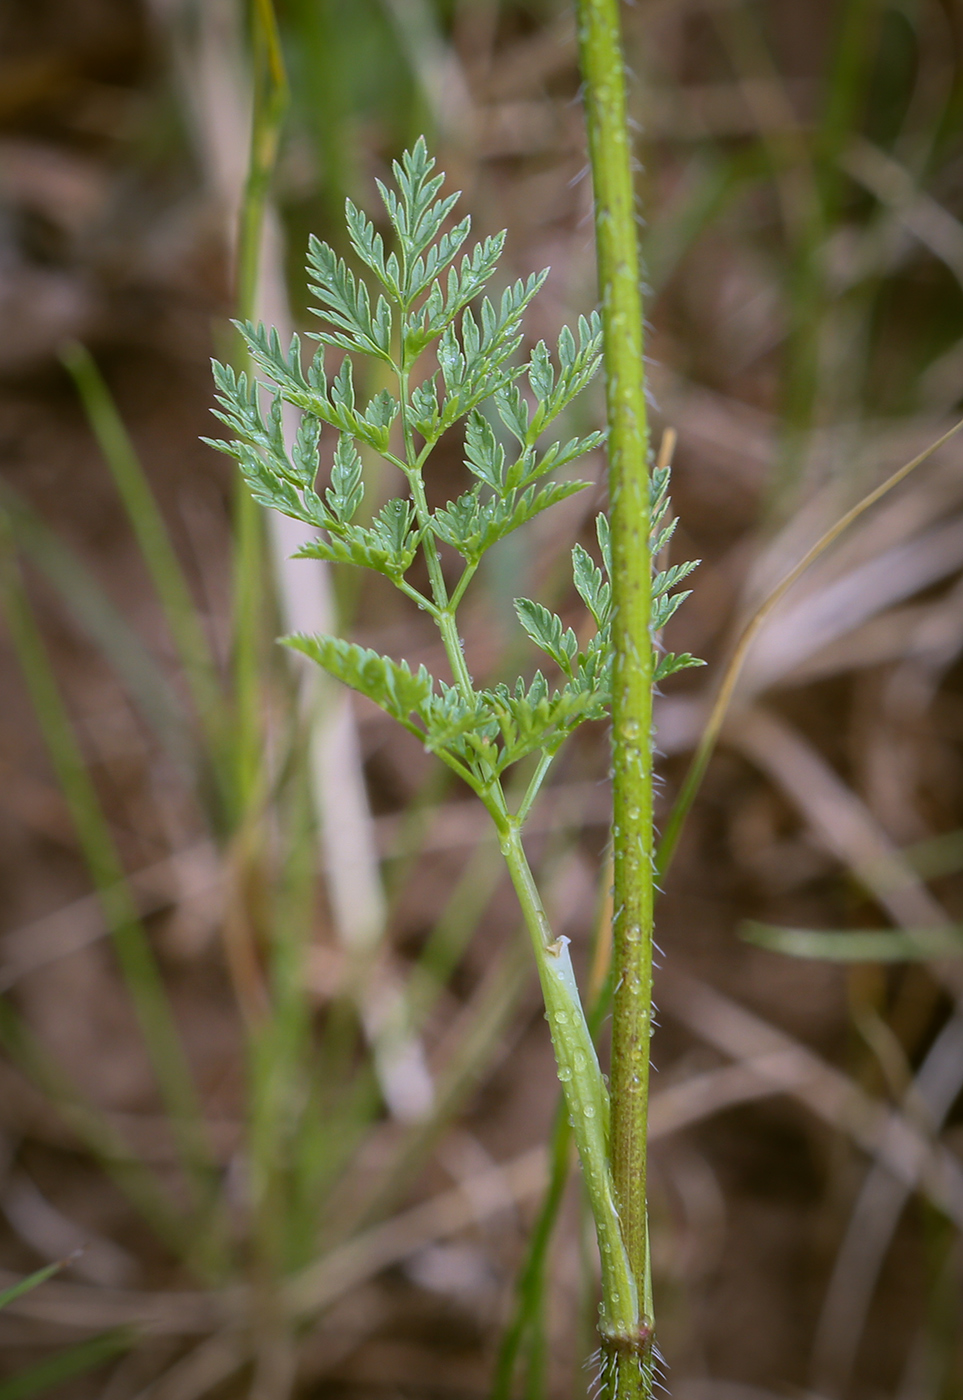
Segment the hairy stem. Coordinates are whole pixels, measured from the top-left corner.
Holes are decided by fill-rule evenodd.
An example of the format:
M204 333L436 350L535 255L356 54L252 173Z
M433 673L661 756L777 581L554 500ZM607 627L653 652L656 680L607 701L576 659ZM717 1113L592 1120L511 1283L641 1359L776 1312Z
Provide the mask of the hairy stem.
M607 1345L614 1392L621 1400L649 1393L648 1341L651 1335L646 1214L647 1134L652 987L653 873L651 565L649 542L648 432L644 391L643 318L618 0L577 0L580 51L595 202L595 221L603 336L609 442L615 657L613 687L614 802L613 832L615 893L613 964L614 985L611 1082L612 1104L612 1172L625 1246L642 1309L625 1334Z

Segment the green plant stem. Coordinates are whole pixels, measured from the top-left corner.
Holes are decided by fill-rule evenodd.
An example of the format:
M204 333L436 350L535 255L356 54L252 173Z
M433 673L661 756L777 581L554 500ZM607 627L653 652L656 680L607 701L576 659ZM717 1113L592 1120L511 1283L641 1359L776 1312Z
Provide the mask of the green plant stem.
M239 220L236 255L236 311L239 321L252 320L255 312L263 225L288 99L288 87L272 0L253 0L252 19L253 104L249 163ZM236 788L239 814L248 810L256 797L261 764L260 687L260 658L264 596L264 536L261 512L243 483L239 483L234 503L235 545L233 596L233 667L236 710ZM246 352L238 348L239 369L246 360Z
M404 468L410 487L417 520L423 532L423 548L435 605L434 618L439 629L455 682L468 702L472 703L475 697L455 619L457 601L449 599L437 546L430 524L430 514L423 482L422 471L427 454L424 450L420 456L415 453L413 436L408 413L409 376L406 370L399 370L401 415L408 465Z
M501 847L532 942L558 1068L581 1162L599 1241L603 1286L600 1327L603 1337L630 1335L639 1317L637 1290L624 1244L608 1161L607 1136L609 1109L608 1096L574 977L566 939L554 939L522 845L518 821L501 817L489 806L499 831Z
M107 1361L131 1351L136 1344L136 1334L132 1329L123 1328L112 1330L63 1349L0 1381L0 1400L30 1400L30 1397L43 1395L74 1377L79 1377Z
M653 874L651 564L649 541L648 429L644 390L643 321L630 142L627 121L618 0L577 0L579 43L595 204L595 221L606 384L613 568L614 907L612 1064L612 1172L627 1255L643 1309L620 1334L603 1335L603 1346L613 1359L618 1400L648 1392L647 1365L639 1363L651 1334L651 1305L644 1282L648 1276L646 1212L647 1132L652 985Z
M516 1284L517 1309L504 1334L496 1364L490 1400L511 1400L513 1379L526 1338L539 1324L544 1309L545 1293L545 1276L549 1248L569 1177L571 1153L571 1132L564 1110L556 1114L549 1154L550 1168L548 1186L528 1241L525 1259Z

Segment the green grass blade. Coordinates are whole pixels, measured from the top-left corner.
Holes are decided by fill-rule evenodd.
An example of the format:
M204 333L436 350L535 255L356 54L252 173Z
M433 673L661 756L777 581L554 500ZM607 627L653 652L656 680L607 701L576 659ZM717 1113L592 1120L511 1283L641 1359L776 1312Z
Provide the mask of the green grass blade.
M160 1240L183 1255L189 1254L190 1244L183 1223L175 1213L169 1199L151 1169L131 1152L127 1144L103 1114L86 1102L62 1070L36 1039L7 1001L0 997L0 1043L25 1076L40 1090L61 1118L145 1219Z
M81 1376L105 1362L130 1350L135 1342L134 1334L125 1328L108 1332L67 1348L0 1382L0 1400L28 1400L32 1397L41 1395L71 1379Z
M903 851L903 855L913 869L924 879L928 880L956 873L963 869L963 831L959 829L918 842Z
M265 579L268 575L263 524L260 510L242 479L237 480L234 505L233 634L233 679L236 722L233 743L235 786L239 812L246 812L256 799L262 763L261 680L265 642ZM288 100L288 86L272 0L255 0L250 10L253 76L253 106L248 170L239 217L236 260L236 315L242 321L253 319L256 311L259 264L263 228ZM238 369L243 369L247 356L238 339L234 358Z
M221 807L231 809L230 778L224 768L227 710L214 661L188 586L152 490L104 380L86 348L76 343L66 346L61 356L77 387L92 428L112 474L161 605L204 735L210 763L218 778Z
M514 1379L527 1345L540 1324L544 1311L548 1254L571 1169L571 1133L563 1103L557 1112L551 1141L549 1183L529 1238L526 1254L516 1282L516 1300L511 1320L504 1334L497 1359L490 1400L511 1400Z
M764 949L799 958L846 962L875 962L916 961L963 956L963 925L899 930L815 930L775 926L748 920L740 927L740 936L747 942Z
M16 1299L33 1290L62 1269L66 1261L58 1261L36 1271L0 1292L0 1309L4 1308Z
M210 1192L212 1162L190 1070L154 955L144 930L103 810L58 688L47 653L22 586L9 538L0 538L0 592L11 635L59 785L71 814L80 846L100 899L122 972L136 1009L152 1065L179 1143L184 1164L204 1197Z
M171 754L182 762L193 760L193 747L183 706L163 672L140 639L81 560L8 485L0 486L0 506L10 518L11 530L21 551L45 574L89 638L100 648L143 716Z
M308 1091L311 1050L311 1008L306 994L306 962L314 911L314 842L307 772L295 773L282 818L286 826L281 835L285 854L284 867L276 883L270 922L272 936L268 954L267 1016L252 1026L249 1049L248 1134L249 1169L261 1260L276 1275L308 1263L319 1225L298 1188L304 1177L299 1165L302 1150L311 1151L310 1138L303 1138L304 1116L313 1106Z
M75 343L64 349L63 360L74 380L92 428L118 488L145 563L165 613L165 617L201 717L214 716L223 701L210 648L199 621L197 610L155 497L102 375L86 348Z
M251 9L251 26L253 77L253 105L250 152L238 234L237 267L237 313L240 320L250 320L255 312L262 230L289 97L289 92L278 28L272 0L254 0Z

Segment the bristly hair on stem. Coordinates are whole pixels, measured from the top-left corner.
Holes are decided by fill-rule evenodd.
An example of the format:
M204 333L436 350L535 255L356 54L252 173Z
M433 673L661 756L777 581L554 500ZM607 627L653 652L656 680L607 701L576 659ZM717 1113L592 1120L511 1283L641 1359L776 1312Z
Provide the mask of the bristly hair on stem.
M560 745L582 722L606 718L612 705L616 581L613 576L613 542L605 515L597 517L598 562L578 544L572 551L574 584L595 625L587 641L535 599L515 599L517 621L546 659L532 677L476 687L457 626L458 609L485 553L502 538L590 483L554 474L604 445L606 432L546 442L546 431L597 373L602 359L602 321L596 313L561 331L553 353L542 341L519 363L523 317L547 273L514 282L495 299L483 294L498 267L504 233L464 251L471 221L453 222L457 194L442 194L443 182L422 138L394 166L395 188L379 187L394 241L391 249L365 213L346 201L348 236L366 275L360 276L325 243L311 239L308 271L322 328L310 336L319 346L306 362L298 335L285 347L274 330L246 321L237 323L253 364L266 381L214 362L219 417L233 437L210 444L236 459L255 500L315 527L317 535L301 554L378 572L433 619L443 643L450 675L442 678L339 637L295 635L281 639L384 709L468 784L489 810L525 918L540 977L558 1068L598 1235L603 1281L600 1327L603 1338L626 1347L640 1336L640 1291L630 1263L611 1164L609 1099L564 939L554 938L522 845L521 830ZM442 508L429 509L424 476L437 443L459 424L472 488ZM364 525L357 522L365 491L361 447L377 453L400 473L405 488ZM684 564L648 580L655 628L662 626L685 595L671 593L691 568ZM357 397L355 367L359 357L381 361L394 382L365 403ZM645 511L657 524L656 552L669 539L667 473L656 477ZM502 782L507 769L528 758L533 766L521 802L512 811ZM648 684L695 661L665 653L650 670ZM300 428L289 447L282 425L283 404L300 410ZM425 565L428 587L420 590L408 577L419 554ZM325 360L332 349L339 360L331 373ZM329 464L320 484L322 448Z
M669 472L650 474L638 239L618 0L576 0L578 38L593 189L598 276L603 328L612 538L613 628L613 999L611 1078L612 1123L611 1136L612 1175L629 1267L639 1302L630 1327L602 1334L602 1391L615 1400L648 1400L653 1386L653 1310L647 1212L647 1150L655 895L654 868L652 695L657 666L654 632L668 619L682 595L660 598L654 586L653 561L668 538L659 531ZM688 570L671 572L676 583Z

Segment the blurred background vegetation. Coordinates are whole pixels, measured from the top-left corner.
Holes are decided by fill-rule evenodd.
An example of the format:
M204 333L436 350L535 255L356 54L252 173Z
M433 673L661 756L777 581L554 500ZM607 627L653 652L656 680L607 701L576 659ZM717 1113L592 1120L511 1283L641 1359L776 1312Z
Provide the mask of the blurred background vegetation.
M310 327L302 268L309 231L344 249L343 198L372 207L374 180L423 131L481 234L509 228L505 278L552 266L528 329L533 342L593 306L594 264L573 15L559 0L277 0L277 36L263 0L7 0L0 13L0 558L5 625L0 642L0 1041L0 1287L59 1259L61 1273L0 1311L0 1398L191 1400L195 1397L569 1397L589 1387L596 1280L575 1174L543 1255L528 1244L542 1202L557 1086L536 987L482 813L375 709L349 703L275 653L280 628L343 626L359 641L433 666L432 638L373 581L286 561L297 540L264 529L200 434L211 433L209 355L235 353L227 319L244 300L276 325ZM653 1240L662 1351L679 1400L764 1400L767 1395L945 1400L963 1395L963 665L963 447L950 443L852 531L787 598L759 636L660 908ZM711 664L666 686L657 715L668 803L742 621L828 523L952 424L963 408L963 10L952 0L641 0L623 11L638 139L655 430L674 427L678 557L704 559L669 641ZM600 726L572 743L534 817L532 849L555 918L590 983L605 963L606 734ZM498 552L465 629L476 674L535 665L509 625L511 596L533 595L577 616L563 561L603 498L600 482ZM440 502L459 491L465 473L453 444L434 485Z

